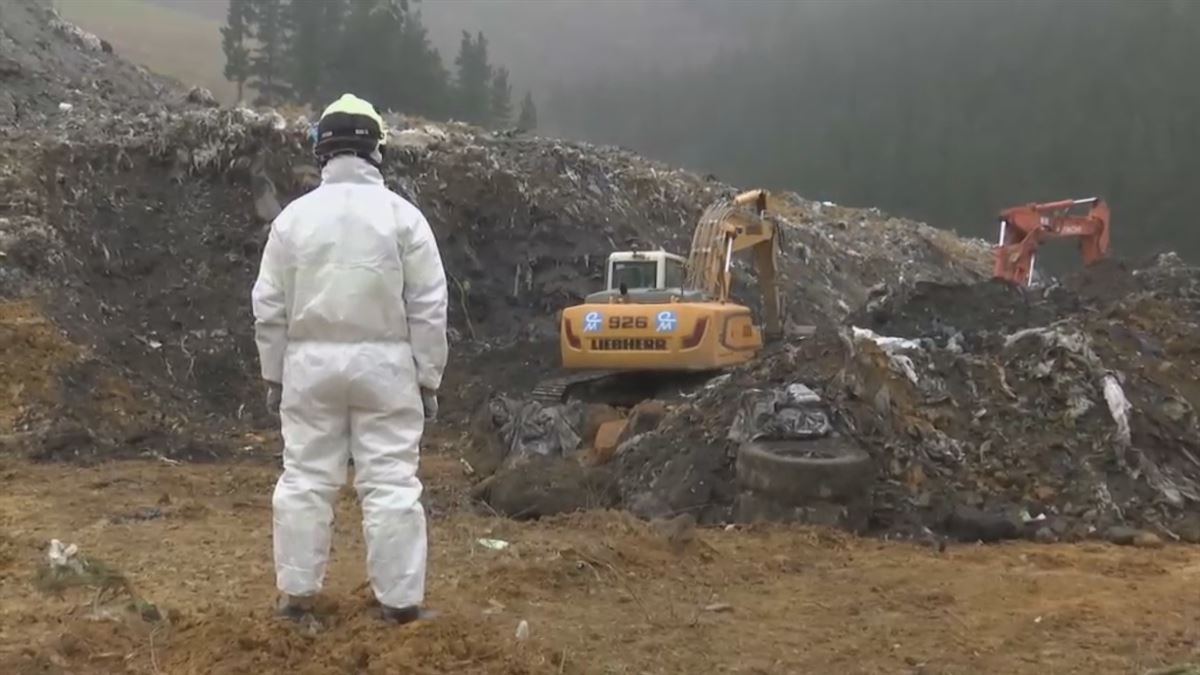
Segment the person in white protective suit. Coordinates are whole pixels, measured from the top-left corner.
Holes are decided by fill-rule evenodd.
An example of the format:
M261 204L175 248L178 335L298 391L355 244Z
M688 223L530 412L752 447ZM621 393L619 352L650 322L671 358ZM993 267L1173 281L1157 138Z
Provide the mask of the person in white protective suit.
M369 577L384 618L402 624L420 618L426 575L426 519L420 500L423 488L417 476L420 442L426 420L436 419L438 390L447 358L445 275L439 251L428 222L415 206L386 188L380 170L386 139L385 123L369 103L348 94L327 107L317 126L314 151L322 166L322 185L290 203L273 222L252 294L257 343L269 410L280 415L284 443L283 470L273 494L273 540L280 615L298 620L312 612L314 597L321 591L330 548L334 498L346 479L348 461L353 458L356 490L361 500Z

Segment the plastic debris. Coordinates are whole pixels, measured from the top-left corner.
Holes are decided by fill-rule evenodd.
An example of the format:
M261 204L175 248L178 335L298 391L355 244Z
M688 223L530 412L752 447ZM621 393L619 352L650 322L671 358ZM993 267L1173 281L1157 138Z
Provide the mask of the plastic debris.
M501 551L506 549L510 546L510 542L504 540L487 538L481 538L476 540L479 545L490 550L497 551Z
M1103 378L1103 388L1104 396L1113 420L1117 426L1116 438L1123 448L1131 443L1131 433L1129 421L1129 414L1131 407L1117 378L1111 374L1106 374Z
M78 546L74 543L67 545L57 539L52 539L47 554L48 562L52 572L67 571L77 574L84 574L86 567L86 562L80 554Z

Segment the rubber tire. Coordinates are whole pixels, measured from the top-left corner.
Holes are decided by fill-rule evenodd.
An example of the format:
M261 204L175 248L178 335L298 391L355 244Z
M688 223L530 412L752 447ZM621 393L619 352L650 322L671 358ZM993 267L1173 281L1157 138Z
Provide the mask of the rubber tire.
M841 438L827 437L814 440L762 440L745 443L739 447L736 462L736 478L739 486L788 506L802 506L814 502L844 502L857 499L868 493L874 478L874 463L867 452ZM819 452L819 456L812 456L812 452Z

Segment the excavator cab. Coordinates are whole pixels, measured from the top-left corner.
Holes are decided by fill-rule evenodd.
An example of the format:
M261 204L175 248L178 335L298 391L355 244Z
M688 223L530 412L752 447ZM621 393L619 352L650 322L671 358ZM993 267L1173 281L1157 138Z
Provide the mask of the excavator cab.
M681 256L659 250L655 251L621 251L611 253L607 259L605 289L587 295L586 304L627 303L658 303L699 300L703 294L685 289L686 279L686 259Z
M645 290L682 289L685 277L686 258L663 251L622 251L611 253L607 261L606 278L606 290L611 291L624 288L630 291Z

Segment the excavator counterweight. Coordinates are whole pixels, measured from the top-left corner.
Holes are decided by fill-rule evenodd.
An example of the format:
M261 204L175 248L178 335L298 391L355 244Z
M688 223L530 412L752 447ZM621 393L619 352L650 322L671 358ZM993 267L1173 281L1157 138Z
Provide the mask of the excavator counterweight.
M1037 251L1043 241L1054 239L1077 238L1084 264L1089 265L1107 257L1110 244L1110 209L1102 198L1094 197L1083 199L1074 199L1045 203L1034 203L1005 209L999 216L1000 231L998 244L995 249L994 277L1024 286L1032 282ZM1078 213L1085 208L1086 212Z

